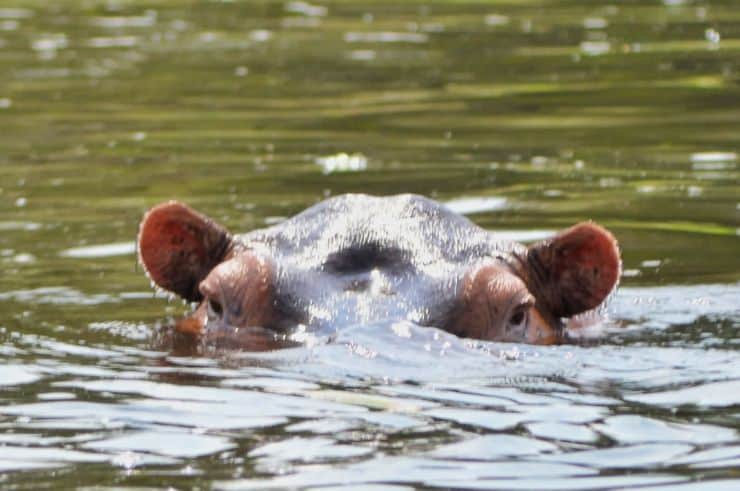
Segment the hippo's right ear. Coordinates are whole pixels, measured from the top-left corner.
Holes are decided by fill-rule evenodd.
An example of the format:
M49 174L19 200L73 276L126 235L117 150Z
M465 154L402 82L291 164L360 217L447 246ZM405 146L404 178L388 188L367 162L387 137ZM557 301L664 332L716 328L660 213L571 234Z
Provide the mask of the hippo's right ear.
M222 262L232 246L232 238L226 229L209 218L198 213L182 203L172 201L158 205L146 213L140 225L138 239L138 248L139 260L152 280L160 287L176 294L189 301L198 301L202 299L199 289L199 284L215 266Z

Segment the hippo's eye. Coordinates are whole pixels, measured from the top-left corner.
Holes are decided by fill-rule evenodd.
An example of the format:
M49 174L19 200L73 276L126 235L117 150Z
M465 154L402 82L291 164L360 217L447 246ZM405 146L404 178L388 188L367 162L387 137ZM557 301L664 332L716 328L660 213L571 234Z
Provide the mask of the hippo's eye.
M506 327L507 330L515 330L519 331L527 326L529 319L529 315L530 309L534 306L535 302L534 298L528 292L524 291L525 292L520 292L520 296L513 302L516 307L512 309Z
M517 309L509 319L509 325L512 327L516 327L521 325L526 319L527 315L525 309Z
M207 304L208 312L208 317L221 317L223 310L222 304L213 299L209 299Z

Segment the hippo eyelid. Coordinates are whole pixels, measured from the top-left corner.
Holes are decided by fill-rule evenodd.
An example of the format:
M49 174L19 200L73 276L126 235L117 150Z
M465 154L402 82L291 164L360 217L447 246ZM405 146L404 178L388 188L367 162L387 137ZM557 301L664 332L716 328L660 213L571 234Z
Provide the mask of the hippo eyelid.
M525 289L521 290L523 291L518 292L510 299L509 304L509 308L511 312L515 312L517 310L524 310L533 307L535 304L535 298Z

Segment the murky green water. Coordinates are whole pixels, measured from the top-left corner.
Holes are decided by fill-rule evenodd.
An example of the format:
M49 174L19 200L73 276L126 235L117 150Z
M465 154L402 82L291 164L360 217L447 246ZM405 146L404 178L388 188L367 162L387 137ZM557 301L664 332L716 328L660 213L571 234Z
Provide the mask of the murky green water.
M285 2L75 1L6 0L0 6L0 290L0 486L4 489L159 487L215 489L416 489L736 489L740 483L740 363L738 327L740 323L740 148L740 10L735 2L678 0L618 2L519 0L499 2ZM523 239L592 218L616 232L625 255L622 287L611 303L611 334L597 347L538 347L470 342L409 324L348 327L335 341L273 353L185 359L158 348L151 333L187 308L154 295L134 259L133 242L142 212L160 200L182 199L240 232L270 224L330 195L353 191L380 194L415 192L448 202L481 225Z

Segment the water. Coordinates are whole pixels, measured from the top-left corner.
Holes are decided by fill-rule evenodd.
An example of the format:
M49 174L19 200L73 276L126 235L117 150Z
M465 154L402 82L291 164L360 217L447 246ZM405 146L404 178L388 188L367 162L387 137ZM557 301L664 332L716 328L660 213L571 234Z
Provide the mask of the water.
M594 2L299 2L43 2L34 0L0 5L0 310L0 486L4 489L164 487L218 489L639 489L721 490L738 488L740 395L740 288L738 172L740 13L732 1ZM188 308L152 292L132 253L138 222L149 205L180 198L239 232L278 222L327 196L344 192L421 193L446 202L481 225L527 242L591 217L614 231L623 249L624 277L611 303L605 338L588 346L543 347L475 342L403 323L350 326L331 342L308 335L305 347L266 353L220 352L194 358L166 349L156 333Z

